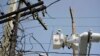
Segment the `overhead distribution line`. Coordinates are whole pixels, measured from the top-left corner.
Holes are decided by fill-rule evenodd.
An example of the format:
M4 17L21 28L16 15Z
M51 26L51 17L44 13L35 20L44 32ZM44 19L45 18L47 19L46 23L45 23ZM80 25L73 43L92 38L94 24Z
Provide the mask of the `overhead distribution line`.
M70 19L70 17L44 17L44 19L49 20L61 20ZM90 19L88 20L92 19L95 20L93 19L98 20L100 19L100 17L75 17L73 17L78 19L76 20L81 20L85 19L83 20ZM32 21L34 19L29 19L26 21ZM27 19L22 19L19 21L23 21ZM28 16L28 18L30 17L32 16Z
M21 51L23 52L31 54L36 54L45 53L44 51ZM47 53L52 54L66 54L73 55L73 53L63 52L47 52ZM91 55L95 55L100 56L100 54L89 54ZM87 54L80 54L83 55L89 55ZM77 53L76 55L78 55Z
M40 43L43 45L48 45L52 43L50 43ZM38 43L31 43L32 44L41 45ZM30 44L30 43L26 43L26 44ZM23 42L22 44L24 44ZM19 43L19 42L18 41L18 43Z
M71 27L71 26L59 25L46 25L49 27ZM34 26L32 27L26 27L25 30L28 29L37 28L42 26ZM99 29L100 26L75 26L78 27L94 27L94 28L98 27Z
M57 0L53 2L46 7L49 7L57 2L61 1L59 0Z
M46 17L43 19L70 19L70 17L55 17L51 16L53 17ZM100 17L88 17L82 16L84 17L74 17L72 18L83 19L100 19Z

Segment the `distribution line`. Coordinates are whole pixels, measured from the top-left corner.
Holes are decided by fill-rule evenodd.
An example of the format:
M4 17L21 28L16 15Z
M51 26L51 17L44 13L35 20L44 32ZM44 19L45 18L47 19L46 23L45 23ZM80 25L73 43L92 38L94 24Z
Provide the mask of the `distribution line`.
M40 51L22 51L27 53L30 54L35 54L44 53L46 52ZM46 53L53 54L66 54L73 55L73 53L63 52L48 52ZM89 54L91 55L95 55L100 56L100 54ZM87 54L80 54L83 55L89 55ZM78 55L78 54L77 53L77 55Z
M46 51L42 44L33 36L33 33L31 37L42 47L42 48L45 52L46 54Z
M49 27L71 27L71 26L59 25L46 25ZM96 28L100 28L100 26L75 26L78 28L90 27ZM24 28L25 30L37 28L42 26L34 26L32 27L28 27Z
M45 20L66 20L66 19L70 19L70 17L53 17L53 16L48 15L49 17L44 17L43 19L45 19ZM86 19L93 20L95 19L95 20L100 20L100 17L74 17L74 18L77 18L77 20L86 20ZM20 20L20 23L22 21L26 22L26 21L33 21L33 19L31 19L32 16L31 15L26 17L26 18ZM29 19L30 18L30 19ZM28 20L27 20L28 19Z
M56 3L57 2L61 1L59 0L57 0L53 2L47 6L47 8Z

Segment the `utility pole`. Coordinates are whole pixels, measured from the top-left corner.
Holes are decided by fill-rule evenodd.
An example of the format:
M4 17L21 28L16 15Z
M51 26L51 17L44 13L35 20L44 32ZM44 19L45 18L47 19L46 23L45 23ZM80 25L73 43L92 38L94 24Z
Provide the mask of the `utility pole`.
M17 35L18 29L17 31L18 27L18 22L20 18L20 13L19 13L15 15L17 16L16 17L13 21L13 23L14 27L13 27L11 36L10 43L9 52L9 56L15 56L16 52L15 53L16 49L15 51L17 39L18 38ZM18 11L20 9L21 5L21 3L23 2L19 1L17 9ZM13 52L14 52L14 53L13 54ZM21 53L20 52L20 54L21 54Z
M4 24L4 31L3 35L2 48L2 53L0 55L3 56L10 56L10 50L9 52L10 49L9 49L11 45L11 39L16 37L12 37L13 32L12 34L12 32L14 28L13 20L10 21L5 23ZM8 13L16 10L16 5L18 4L14 3L15 2L18 0L9 0L9 3L13 3L15 4L12 4L9 6ZM13 50L12 55L15 54L15 50L14 52ZM13 16L15 16L13 15L7 18L9 18L9 19ZM12 46L13 44L15 45L17 44L14 44L16 42L13 42ZM14 47L15 46L13 46L13 47ZM13 49L11 49L11 50L12 50Z

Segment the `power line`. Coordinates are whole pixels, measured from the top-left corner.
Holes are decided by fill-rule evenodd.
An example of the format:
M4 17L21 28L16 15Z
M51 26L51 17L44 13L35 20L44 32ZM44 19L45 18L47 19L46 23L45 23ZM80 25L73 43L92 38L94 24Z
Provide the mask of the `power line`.
M71 26L59 25L46 25L49 27L71 27ZM100 26L77 26L75 27L79 28L82 27L80 28L88 27L99 28L100 28ZM25 30L30 29L32 29L37 28L42 26L34 26L32 27L26 27Z
M46 52L40 51L22 51L30 54L35 54L44 53ZM53 54L66 54L73 55L73 53L70 53L66 52L68 53L62 52L48 52L46 53ZM100 54L89 54L91 55L95 55L100 56ZM89 55L87 54L80 54L83 55ZM79 55L77 54L76 54L74 55Z
M52 40L53 31L52 29L51 37L50 38L50 42L49 40L50 44L48 43L49 44L48 51L49 52Z
M54 17L50 15L47 15L50 17L44 17L44 19L70 19L70 17ZM74 17L74 18L82 20L83 19L96 19L94 20L100 19L100 17Z
M45 52L46 54L46 51L42 44L33 36L33 33L31 37L42 47L42 48Z
M57 0L53 2L48 5L47 8L56 3L57 2L59 2L61 0Z
M27 17L20 20L18 21L20 22L28 19L29 20L28 18L32 17L32 15L31 15L27 16ZM33 19L32 18L32 20L33 20Z
M50 43L40 43L43 44L52 44ZM31 43L32 44L39 44L37 43ZM30 44L30 43L26 43L26 44Z
M49 20L63 20L70 19L70 17L53 17L49 15L48 16L50 17L45 17L42 19ZM74 17L78 19L76 20L84 20L88 19L89 20L99 20L100 18L100 17ZM23 23L27 21L33 21L33 19L28 19L28 20L26 19L31 17L31 15L27 17L24 19L19 20L24 22Z

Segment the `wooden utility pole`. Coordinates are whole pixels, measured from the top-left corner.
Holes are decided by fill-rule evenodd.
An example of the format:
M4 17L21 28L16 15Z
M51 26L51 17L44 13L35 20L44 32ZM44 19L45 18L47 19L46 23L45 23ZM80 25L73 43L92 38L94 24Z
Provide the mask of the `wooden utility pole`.
M13 23L14 27L13 27L11 36L10 43L9 52L9 56L15 56L15 55L16 51L15 53L16 49L15 51L17 39L17 35L18 29L17 31L18 27L18 22L20 18L20 13L19 13L15 15L17 16L16 17L13 21ZM18 5L17 10L19 10L21 6L21 1L19 1ZM13 52L14 52L14 53L13 54Z
M9 49L11 45L10 42L11 44L11 38L15 38L10 36L13 34L12 31L14 28L13 20L11 21L4 23L4 32L3 36L2 49L2 53L0 55L3 56L9 56L10 55L10 51L9 50L11 49ZM16 10L16 3L13 2L16 2L18 0L9 0L9 3L13 3L15 4L12 4L9 6L8 13ZM9 19L13 16L15 16L13 15L7 18L9 18ZM11 53L14 54L15 54L15 50L14 52Z

